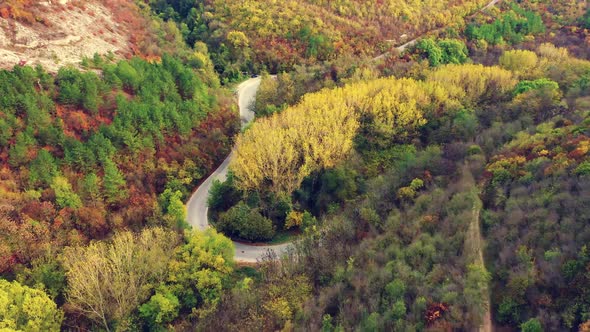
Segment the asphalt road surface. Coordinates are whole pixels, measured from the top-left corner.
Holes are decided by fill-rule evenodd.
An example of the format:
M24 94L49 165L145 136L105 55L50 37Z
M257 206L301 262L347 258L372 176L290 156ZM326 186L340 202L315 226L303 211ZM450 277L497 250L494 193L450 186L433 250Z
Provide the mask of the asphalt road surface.
M221 181L226 179L229 164L233 155L233 151L223 162L197 189L190 198L186 206L188 223L195 229L203 230L209 227L207 214L208 210L207 203L208 194L213 181L217 179ZM254 100L257 91L261 81L261 77L256 77L248 80L240 84L237 89L238 103L242 124L242 128L254 119L254 113L249 110L249 106ZM257 262L270 250L275 251L279 255L286 251L290 244L288 243L273 246L248 244L233 241L236 250L235 255L235 260L239 262Z

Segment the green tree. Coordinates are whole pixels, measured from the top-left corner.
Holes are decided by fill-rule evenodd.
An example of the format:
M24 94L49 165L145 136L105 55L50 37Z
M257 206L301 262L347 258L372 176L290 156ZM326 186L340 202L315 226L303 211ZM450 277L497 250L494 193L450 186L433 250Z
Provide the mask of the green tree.
M209 209L213 211L225 211L234 205L238 203L242 195L237 189L234 184L234 177L232 173L233 172L229 172L226 180L222 182L218 180L214 180L211 187L209 191L208 204Z
M14 133L14 129L11 123L14 119L12 115L6 114L5 117L9 117L13 119L7 120L3 118L0 118L0 146L5 146L7 145L9 140L12 136Z
M9 153L9 161L10 165L17 167L27 163L30 161L30 155L29 151L36 143L36 142L32 135L27 132L21 132L17 134L15 144L10 148Z
M466 46L464 42L460 40L456 39L443 39L438 42L438 45L442 51L442 63L447 64L461 64L466 62L468 58L468 51Z
M403 300L398 300L393 304L392 309L392 315L394 319L401 319L405 317L406 313L406 306Z
M140 75L137 71L128 61L122 61L117 64L116 70L116 74L123 84L124 87L132 90L137 91L141 83L141 79Z
M75 105L80 105L83 96L82 87L82 82L80 73L77 69L70 67L63 67L59 69L56 79L56 82L59 87L59 94L58 99L61 103Z
M118 202L123 199L127 196L127 192L125 187L126 183L124 178L114 162L107 158L104 162L104 170L103 185L105 197L106 202L110 203L114 203Z
M590 29L590 8L588 8L583 16L579 18L579 23L583 28Z
M152 330L157 330L163 325L172 321L179 315L180 303L177 297L169 291L165 289L162 293L159 289L150 299L148 302L140 306L139 311L140 317L146 320Z
M388 298L391 302L394 302L398 300L403 299L404 296L406 291L406 286L403 281L399 279L395 279L395 280L387 284L385 288L385 291Z
M39 289L44 289L52 299L58 298L63 292L66 286L65 273L59 261L52 256L47 255L32 261L31 267L26 267L17 274L17 279L21 284L30 286Z
M512 102L512 104L517 114L520 113L526 113L534 115L539 119L550 116L552 110L559 106L560 100L561 102L562 93L557 83L551 80L545 78L532 81L522 81L517 84L514 90L515 97Z
M522 332L543 332L544 330L540 322L537 318L532 318L527 321L521 324L520 327Z
M234 263L233 258L235 250L232 241L210 228L203 232L197 231L185 231L186 244L178 248L174 259L169 266L168 284L173 294L178 297L183 307L187 309L198 308L203 313L215 308L222 294L223 285L233 270Z
M423 180L419 179L420 178L416 178L412 180L409 187L416 191L424 187L424 183Z
M428 57L428 59L431 66L433 67L437 66L441 64L443 60L443 51L432 38L428 38L420 40L415 47Z
M334 330L334 326L332 322L332 316L328 314L324 314L322 318L322 325L321 332L331 332Z
M175 227L177 229L183 229L188 227L186 220L186 209L182 200L183 194L178 190L173 192L169 187L160 195L159 199L160 203L165 214L165 218L167 222L171 227Z
M48 151L41 149L38 153L36 158L31 162L29 170L29 180L30 184L34 187L39 186L47 186L51 184L52 180L58 173L58 167L56 162L52 155Z
M84 198L89 201L96 203L100 202L103 199L100 195L100 179L95 173L91 173L86 175L82 181L81 187Z
M261 215L258 209L254 209L250 207L242 201L241 201L226 212L221 214L216 227L221 231L231 236L236 236L248 240L270 240L274 235L275 231L271 220Z
M556 82L546 78L540 78L542 79L532 80L533 81L528 80L524 80L519 82L514 88L514 95L517 95L528 92L532 90L542 90L544 89L552 91L559 91L559 86Z
M0 330L5 331L60 331L61 324L63 319L63 312L57 308L57 305L43 291L27 287L22 285L16 281L9 282L0 278Z
M62 176L57 176L52 179L51 187L54 191L56 196L56 203L62 208L68 207L76 209L82 207L82 202L79 196L74 192L68 179Z
M95 73L91 72L87 72L82 74L81 79L83 93L82 94L81 102L81 106L90 111L96 115L98 111L99 103L99 84L100 82L98 77Z
M590 175L590 161L585 161L581 163L575 168L574 172L576 175L583 176Z

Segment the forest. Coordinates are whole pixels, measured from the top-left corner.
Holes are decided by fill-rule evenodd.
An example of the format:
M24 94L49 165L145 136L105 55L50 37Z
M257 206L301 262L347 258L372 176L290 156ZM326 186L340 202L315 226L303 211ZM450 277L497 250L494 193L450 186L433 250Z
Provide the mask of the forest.
M221 90L207 55L196 52L194 56L183 60L164 54L160 62L154 63L138 58L116 61L108 57L97 56L83 61L85 70L65 66L54 76L40 68L20 67L0 72L0 126L1 198L0 272L14 281L3 285L5 300L17 299L16 292L27 294L34 291L18 284L16 280L30 286L42 286L56 303L64 304L64 287L71 284L75 275L83 279L91 272L105 272L109 263L130 269L113 278L134 278L127 274L135 270L120 258L96 263L93 258L106 258L106 251L132 250L125 254L144 255L145 249L154 250L152 259L163 267L160 271L148 271L136 281L142 293L121 308L116 308L113 302L96 304L80 303L98 290L86 285L75 286L68 292L67 311L83 313L94 312L96 306L109 306L109 312L89 315L89 319L99 319L107 330L111 320L126 318L130 311L149 299L158 282L164 282L168 263L159 259L171 255L183 231L189 227L185 219L184 202L196 184L215 167L231 148L233 135L238 131L239 124L228 93ZM89 241L110 238L113 233L122 236L120 248ZM119 279L120 292L105 297L105 301L115 301L129 290L126 280ZM6 328L20 329L20 323L29 315L36 318L37 312L22 312ZM79 318L68 315L64 324L79 324ZM135 232L142 230L143 244L135 244ZM163 241L161 249L154 248L151 238ZM51 301L35 289L39 301ZM148 260L134 262L145 267L153 264ZM24 330L47 329L42 326L32 325ZM198 236L186 234L186 241ZM96 265L79 266L81 261ZM95 275L102 284L104 275ZM57 318L57 313L43 313ZM91 243L87 250L79 247ZM153 285L146 289L146 281Z
M238 1L179 1L153 0L136 3L156 26L167 27L157 43L123 59L111 53L82 59L79 66L67 66L54 73L40 67L20 66L0 71L0 328L9 331L169 331L528 331L590 331L590 53L589 8L576 0L502 1L482 10L487 1ZM214 180L207 201L210 227L203 231L190 228L185 205L194 190L233 152L226 180ZM260 75L255 99L250 105L256 120L241 129L234 89L252 74ZM245 263L235 258L236 246L290 242L285 252L269 251L255 263ZM13 0L1 7L22 13L28 3ZM394 47L419 37L402 52Z
M180 1L150 0L151 9L161 18L180 22L180 29L187 44L191 46L197 41L204 41L212 51L211 57L222 79L235 80L243 77L243 73L257 72L264 70L274 73L293 70L296 66L317 64L352 56L365 58L374 56L396 44L427 31L449 25L464 25L464 17L475 12L486 0L468 1L409 1L392 0L376 2L351 0L339 1L325 1L309 0L296 2L256 1L229 2L212 0L196 1Z

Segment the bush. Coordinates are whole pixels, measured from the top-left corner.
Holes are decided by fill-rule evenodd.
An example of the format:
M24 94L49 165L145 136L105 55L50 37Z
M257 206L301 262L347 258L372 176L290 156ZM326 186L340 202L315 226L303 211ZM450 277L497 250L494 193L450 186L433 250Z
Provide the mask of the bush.
M222 182L218 180L214 180L211 187L209 191L208 203L208 207L214 212L218 212L227 211L231 207L239 202L241 194L234 186L234 179L232 173L230 172L227 177L226 181Z
M543 332L543 328L541 324L538 319L534 318L532 318L520 325L520 327L522 332Z
M240 238L253 241L260 240L271 240L275 233L275 230L271 220L261 215L258 209L254 209L250 207L241 200L239 203L231 208L226 212L221 214L217 226L220 231L228 235L240 237Z
M590 161L586 161L581 163L576 167L575 172L576 175L583 176L590 175Z
M430 38L419 40L416 47L429 61L430 65L434 67L443 64L460 64L465 63L468 58L468 51L466 45L461 40L453 39L442 39L437 42Z
M140 316L147 322L152 329L156 329L162 325L170 322L175 319L178 315L180 304L178 298L173 294L168 291L162 293L158 290L155 295L152 296L148 302L142 305L139 309Z
M524 80L517 84L514 89L514 95L521 94L533 90L539 90L543 89L554 90L559 90L559 87L557 83L551 80L546 78L541 79L533 80L534 81Z

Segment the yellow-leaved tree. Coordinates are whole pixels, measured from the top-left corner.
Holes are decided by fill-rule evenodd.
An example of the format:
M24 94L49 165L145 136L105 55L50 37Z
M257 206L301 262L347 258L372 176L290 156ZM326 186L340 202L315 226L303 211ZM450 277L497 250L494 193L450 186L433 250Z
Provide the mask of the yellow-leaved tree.
M361 116L370 115L376 129L381 135L404 136L426 123L422 110L436 107L432 105L448 102L449 97L437 83L428 83L407 79L400 80L389 78L351 84L341 88L325 90L305 96L299 104L271 117L258 120L249 130L237 139L235 157L232 161L231 168L236 177L236 184L243 190L267 189L278 194L290 194L299 186L305 177L320 169L334 167L346 157L353 147L353 139L360 125Z
M63 263L68 283L66 296L69 309L79 313L96 322L108 331L113 322L122 323L139 305L147 300L155 287L159 285L166 277L168 272L167 268L174 249L179 240L176 233L159 228L143 229L140 234L134 234L128 231L116 234L110 242L102 241L91 242L87 247L70 247L65 249L63 255Z
M463 100L468 103L476 103L482 101L491 101L506 97L513 89L516 84L516 81L511 72L496 66L488 67L478 64L471 64L455 65L453 64L440 67L428 76L428 81L437 82L449 87L457 87L461 90L454 90L453 93L462 92L463 94L458 94L454 96L456 99Z
M317 169L328 167L332 167L346 155L352 147L352 139L358 127L358 121L350 106L346 105L345 100L339 97L339 92L331 93L326 91L316 95L309 95L297 106L286 111L258 121L243 135L237 138L235 156L232 160L231 168L236 176L238 186L244 190L254 190L264 186L275 193L291 193L298 187L303 179Z
M506 97L514 88L516 81L510 71L497 67L487 67L469 64L443 66L430 73L425 81L410 79L385 78L353 83L340 88L328 89L304 96L300 103L268 118L259 119L252 127L237 139L235 155L230 166L235 176L236 185L244 191L257 190L269 190L277 194L290 194L299 187L304 178L316 171L333 167L344 160L353 147L353 139L360 127L373 136L378 136L386 143L406 139L426 123L426 115L443 112L488 100Z
M499 61L500 66L513 72L521 78L530 79L539 78L542 74L538 67L539 61L538 56L534 52L526 50L510 50L504 52L500 58Z

